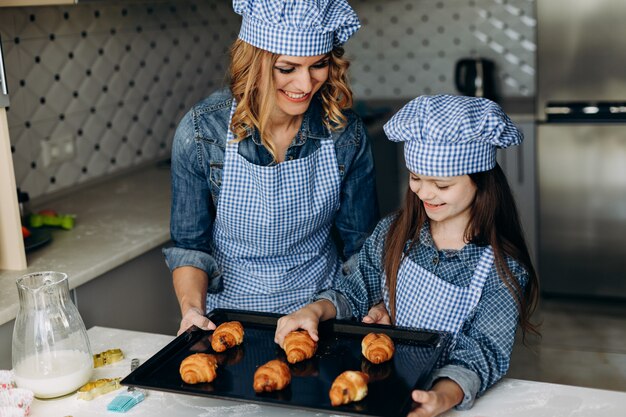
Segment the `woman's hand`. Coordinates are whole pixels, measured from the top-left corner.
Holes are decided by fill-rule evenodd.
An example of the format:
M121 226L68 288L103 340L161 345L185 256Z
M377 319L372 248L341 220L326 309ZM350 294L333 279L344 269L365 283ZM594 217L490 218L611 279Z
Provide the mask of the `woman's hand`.
M181 310L182 318L177 335L179 335L189 328L192 324L204 330L210 330L215 328L216 326L204 316L204 307L206 303L206 298L208 282L208 277L205 271L191 266L185 266L174 269L173 273L173 285Z
M292 331L300 329L306 330L314 341L319 341L318 330L319 321L335 317L336 313L334 305L329 300L319 300L306 306L295 312L282 317L278 320L277 327L275 334L275 343L279 344L282 349L285 336Z
M412 393L412 398L416 405L407 417L432 417L437 416L451 409L462 401L464 393L457 383L447 378L439 379L430 391L414 390Z
M368 324L378 324L391 325L391 319L389 314L385 307L384 302L379 302L381 303L375 305L369 310L367 316L363 317L362 322Z
M216 328L216 325L207 318L199 308L191 308L187 309L183 315L179 329L177 335L179 335L193 325L194 325L204 330L211 330Z

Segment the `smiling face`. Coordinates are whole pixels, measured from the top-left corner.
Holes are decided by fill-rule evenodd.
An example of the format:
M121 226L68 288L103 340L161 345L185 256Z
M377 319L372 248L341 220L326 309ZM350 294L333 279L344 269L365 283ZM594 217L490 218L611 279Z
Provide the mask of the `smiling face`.
M470 219L470 210L477 192L477 188L475 184L468 175L449 177L434 177L426 176L410 173L409 185L411 190L415 193L422 202L427 215L432 223L442 223L452 224L464 230Z
M329 62L330 58L329 54L308 57L300 57L283 55L279 56L272 70L276 92L276 106L274 110L277 116L298 116L304 114L307 110L313 96L329 78Z

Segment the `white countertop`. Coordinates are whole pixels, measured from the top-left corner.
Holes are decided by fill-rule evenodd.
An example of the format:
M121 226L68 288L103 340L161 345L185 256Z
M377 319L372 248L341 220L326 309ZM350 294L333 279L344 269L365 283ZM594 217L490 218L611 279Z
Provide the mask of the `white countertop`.
M446 413L444 417L567 417L622 417L626 408L626 393L512 379L504 379L476 401L475 405L471 410L462 412L452 411ZM263 417L277 416L324 417L328 414L270 406L153 391L149 391L146 399L125 414L131 416L170 417L226 417L230 416ZM93 327L88 332L93 352L99 352L112 348L121 348L125 354L125 360L95 370L93 378L123 377L129 373L130 359L135 357L144 362L174 338L169 336L99 327ZM106 411L106 405L121 391L115 391L90 401L78 400L75 394L52 400L33 400L31 417L82 417L113 416L117 414Z
M48 245L27 254L28 269L21 271L0 270L0 325L15 318L19 304L15 280L25 273L50 270L68 273L70 288L75 288L156 247L169 240L170 186L170 170L166 167L161 168L153 166L86 188L81 189L66 196L48 202L45 207L63 214L77 214L75 226L71 231L52 229L53 239Z

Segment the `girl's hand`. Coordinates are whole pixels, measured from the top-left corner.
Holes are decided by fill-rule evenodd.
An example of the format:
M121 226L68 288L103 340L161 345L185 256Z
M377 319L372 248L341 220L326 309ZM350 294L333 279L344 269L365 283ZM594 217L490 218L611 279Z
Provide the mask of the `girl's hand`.
M309 305L308 305L293 313L279 318L274 341L282 347L286 335L291 332L299 329L303 329L307 331L313 340L317 342L319 340L318 331L318 327L320 319L320 315Z
M367 316L363 317L362 322L368 324L378 324L391 325L391 319L389 314L385 307L384 302L380 302L374 306L369 310Z
M195 325L201 329L206 330L211 330L216 328L215 324L208 319L203 313L200 309L192 307L192 308L187 309L182 318L179 330L178 329L177 335L179 335L193 325Z
M450 379L444 378L437 381L432 390L428 391L416 390L412 391L412 398L416 405L407 417L432 417L437 416L449 410L453 407L461 402L464 394L459 385Z
M314 341L319 341L318 330L318 326L320 321L336 317L336 311L334 306L329 300L319 300L310 304L295 312L280 318L277 323L277 327L275 335L275 342L283 348L283 344L285 336L292 331L300 329L306 330Z
M448 410L448 409L444 407L438 394L433 391L424 391L416 390L412 392L412 400L417 403L417 406L409 413L407 417L433 417L439 415Z

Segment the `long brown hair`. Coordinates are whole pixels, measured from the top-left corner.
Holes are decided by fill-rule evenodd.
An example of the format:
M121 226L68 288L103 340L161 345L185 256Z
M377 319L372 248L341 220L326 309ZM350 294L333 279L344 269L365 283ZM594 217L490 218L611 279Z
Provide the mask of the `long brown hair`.
M271 141L271 134L268 127L268 123L271 111L274 107L275 95L266 93L274 91L274 81L272 69L280 55L253 46L237 38L231 48L230 81L230 88L233 96L237 101L237 107L233 115L230 127L237 141L241 140L247 136L250 130L257 129L264 145L276 159L275 149ZM347 73L350 63L343 58L344 52L343 48L337 47L328 53L329 61L329 77L319 91L325 116L323 122L329 130L334 131L344 128L347 122L342 110L352 107L353 102L352 93L349 85Z
M530 322L530 318L537 305L539 292L537 276L530 257L520 224L517 208L506 178L498 164L493 170L468 175L478 188L470 210L470 220L465 231L465 241L491 245L494 252L496 269L499 277L507 287L515 299L520 316L520 324L525 338L527 331L538 335L538 326ZM403 205L392 223L384 245L384 268L389 289L391 316L395 322L395 313L397 276L405 250L405 245L408 240L412 240L411 246L419 241L419 233L427 218L423 204L412 190L408 187ZM508 266L505 259L507 255L516 260L527 271L529 279L524 291Z

